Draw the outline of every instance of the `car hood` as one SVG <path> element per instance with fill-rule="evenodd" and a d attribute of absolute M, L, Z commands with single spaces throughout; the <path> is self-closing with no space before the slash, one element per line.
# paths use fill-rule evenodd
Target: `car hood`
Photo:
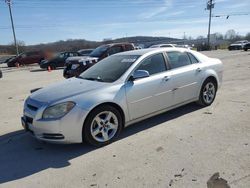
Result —
<path fill-rule="evenodd" d="M 108 83 L 93 81 L 86 80 L 77 78 L 73 78 L 54 84 L 38 90 L 31 94 L 30 99 L 40 102 L 45 103 L 53 103 L 62 100 L 79 95 L 85 93 L 105 87 Z"/>
<path fill-rule="evenodd" d="M 70 61 L 77 61 L 82 60 L 83 63 L 83 61 L 98 60 L 98 58 L 97 57 L 83 56 L 77 56 L 75 57 L 71 57 L 67 58 L 68 63 Z"/>

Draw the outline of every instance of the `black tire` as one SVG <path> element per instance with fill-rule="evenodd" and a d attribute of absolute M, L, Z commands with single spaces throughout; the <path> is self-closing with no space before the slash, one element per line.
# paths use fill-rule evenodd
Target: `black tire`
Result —
<path fill-rule="evenodd" d="M 249 49 L 245 48 L 244 51 L 247 51 Z"/>
<path fill-rule="evenodd" d="M 56 65 L 52 64 L 48 66 L 47 69 L 47 71 L 50 66 L 51 70 L 56 70 Z"/>
<path fill-rule="evenodd" d="M 209 78 L 205 80 L 202 86 L 200 91 L 199 100 L 197 102 L 198 104 L 205 107 L 206 106 L 210 106 L 212 104 L 216 97 L 217 89 L 217 82 L 213 79 Z M 214 85 L 215 89 L 214 97 L 213 98 L 211 102 L 207 102 L 205 101 L 203 96 L 203 92 L 205 88 L 208 83 L 210 83 Z"/>
<path fill-rule="evenodd" d="M 97 147 L 101 147 L 109 144 L 116 140 L 117 138 L 120 134 L 122 130 L 123 125 L 122 117 L 120 113 L 115 107 L 108 105 L 103 105 L 101 106 L 96 108 L 92 111 L 90 113 L 87 117 L 83 126 L 82 134 L 83 140 L 92 145 Z M 116 132 L 114 136 L 109 140 L 104 142 L 100 142 L 93 138 L 93 137 L 91 134 L 91 126 L 92 122 L 97 115 L 102 112 L 104 112 L 105 111 L 109 111 L 113 113 L 114 113 L 118 120 L 118 127 Z"/>
<path fill-rule="evenodd" d="M 0 72 L 0 78 L 4 77 L 3 76 L 1 69 Z"/>

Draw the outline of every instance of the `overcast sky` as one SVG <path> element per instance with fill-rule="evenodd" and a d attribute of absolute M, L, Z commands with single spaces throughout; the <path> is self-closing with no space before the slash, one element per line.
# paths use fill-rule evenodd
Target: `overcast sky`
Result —
<path fill-rule="evenodd" d="M 164 36 L 182 38 L 184 33 L 188 36 L 196 37 L 201 35 L 205 36 L 207 32 L 208 20 L 208 11 L 205 10 L 206 4 L 206 0 L 13 0 L 13 15 L 16 28 L 17 39 L 23 41 L 27 44 L 32 44 L 49 42 L 53 42 L 58 40 L 75 39 L 102 40 L 105 38 L 118 38 L 128 36 Z M 244 13 L 248 13 L 249 15 L 239 16 L 232 16 L 227 19 L 224 17 L 212 19 L 212 33 L 217 32 L 225 33 L 228 29 L 233 29 L 240 34 L 245 34 L 250 31 L 250 4 L 250 0 L 215 0 L 216 4 L 213 10 L 213 15 L 222 15 Z M 4 0 L 0 0 L 0 44 L 10 44 L 13 40 L 8 8 Z"/>

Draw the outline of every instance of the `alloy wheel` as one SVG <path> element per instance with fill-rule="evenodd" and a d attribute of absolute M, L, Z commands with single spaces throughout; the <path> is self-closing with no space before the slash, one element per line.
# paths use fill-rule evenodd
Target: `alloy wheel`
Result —
<path fill-rule="evenodd" d="M 208 82 L 205 86 L 203 90 L 203 98 L 206 103 L 209 104 L 214 100 L 215 94 L 215 90 L 216 92 L 215 86 L 212 82 Z"/>
<path fill-rule="evenodd" d="M 108 141 L 114 137 L 118 129 L 118 119 L 116 115 L 112 112 L 110 111 L 105 111 L 96 115 L 91 124 L 90 128 L 91 134 L 94 139 L 99 142 L 104 142 Z"/>

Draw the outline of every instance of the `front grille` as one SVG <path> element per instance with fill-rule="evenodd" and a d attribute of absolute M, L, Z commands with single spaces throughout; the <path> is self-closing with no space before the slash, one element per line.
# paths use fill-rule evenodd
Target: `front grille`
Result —
<path fill-rule="evenodd" d="M 35 111 L 39 110 L 38 109 L 38 108 L 32 105 L 28 104 L 27 105 L 27 106 L 30 110 Z"/>
<path fill-rule="evenodd" d="M 43 133 L 43 138 L 48 139 L 56 139 L 57 140 L 64 139 L 64 136 L 61 134 L 55 134 Z"/>

